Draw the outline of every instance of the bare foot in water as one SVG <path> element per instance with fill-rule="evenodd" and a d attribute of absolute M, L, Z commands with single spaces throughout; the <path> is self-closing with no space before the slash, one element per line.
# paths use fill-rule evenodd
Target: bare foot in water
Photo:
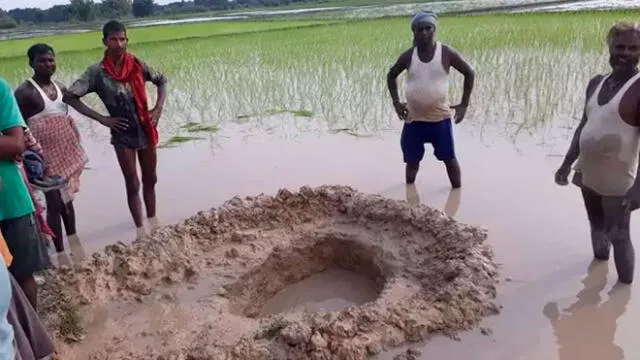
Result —
<path fill-rule="evenodd" d="M 158 221 L 157 217 L 151 217 L 153 218 L 148 218 L 149 226 L 150 226 L 150 230 L 153 231 L 159 228 L 160 226 L 159 219 Z"/>
<path fill-rule="evenodd" d="M 75 263 L 83 261 L 86 256 L 84 248 L 77 234 L 73 234 L 68 236 L 67 237 L 71 254 L 71 256 Z"/>
<path fill-rule="evenodd" d="M 136 240 L 138 240 L 146 236 L 146 231 L 144 227 L 139 227 L 137 228 L 136 229 Z"/>
<path fill-rule="evenodd" d="M 72 265 L 71 260 L 69 256 L 66 252 L 59 252 L 57 255 L 58 267 L 66 266 L 67 267 L 71 267 Z"/>

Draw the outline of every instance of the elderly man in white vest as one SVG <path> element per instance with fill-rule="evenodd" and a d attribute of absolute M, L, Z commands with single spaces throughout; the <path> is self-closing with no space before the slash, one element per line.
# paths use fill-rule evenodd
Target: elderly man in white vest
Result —
<path fill-rule="evenodd" d="M 633 281 L 635 257 L 633 245 L 630 238 L 630 212 L 638 206 L 638 186 L 636 182 L 640 149 L 640 74 L 638 67 L 640 56 L 640 27 L 639 23 L 621 22 L 611 28 L 607 38 L 611 71 L 604 75 L 597 75 L 590 80 L 586 92 L 586 101 L 582 119 L 575 132 L 572 142 L 563 162 L 555 175 L 555 181 L 560 185 L 567 185 L 572 165 L 577 161 L 572 182 L 581 189 L 590 225 L 593 253 L 596 260 L 608 261 L 613 246 L 615 264 L 620 282 L 629 284 Z"/>

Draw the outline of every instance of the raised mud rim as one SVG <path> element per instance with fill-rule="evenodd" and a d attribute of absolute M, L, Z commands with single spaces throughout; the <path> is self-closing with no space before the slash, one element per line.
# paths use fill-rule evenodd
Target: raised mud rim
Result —
<path fill-rule="evenodd" d="M 330 224 L 346 223 L 383 234 L 395 242 L 395 252 L 373 241 L 372 252 L 382 254 L 384 261 L 376 260 L 382 300 L 334 312 L 305 314 L 296 320 L 268 317 L 255 330 L 224 350 L 227 359 L 276 359 L 283 358 L 338 359 L 364 359 L 386 348 L 423 340 L 435 333 L 451 334 L 474 327 L 482 318 L 500 312 L 495 300 L 498 274 L 492 251 L 486 243 L 487 234 L 485 229 L 456 222 L 441 211 L 424 206 L 412 207 L 405 202 L 359 192 L 350 187 L 326 185 L 314 188 L 303 187 L 296 193 L 281 188 L 275 196 L 235 197 L 217 208 L 198 213 L 179 224 L 162 227 L 149 237 L 134 242 L 130 245 L 120 244 L 109 246 L 94 255 L 75 269 L 57 269 L 46 272 L 47 282 L 63 293 L 73 307 L 147 295 L 168 283 L 196 280 L 201 266 L 196 260 L 200 254 L 216 251 L 223 245 L 233 243 L 244 231 L 258 228 L 268 230 L 283 227 L 294 229 L 315 219 Z M 417 287 L 408 297 L 384 298 L 393 286 L 400 286 L 404 280 Z M 184 356 L 205 356 L 208 345 L 195 342 L 176 351 Z M 61 323 L 55 312 L 46 316 L 55 336 L 61 336 L 57 326 Z M 341 231 L 331 230 L 315 236 L 336 237 L 352 235 Z"/>

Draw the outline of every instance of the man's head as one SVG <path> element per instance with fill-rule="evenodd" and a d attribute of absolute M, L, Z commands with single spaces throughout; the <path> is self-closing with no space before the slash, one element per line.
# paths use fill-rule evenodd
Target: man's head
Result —
<path fill-rule="evenodd" d="M 429 43 L 433 41 L 436 29 L 437 21 L 437 15 L 431 11 L 425 11 L 423 12 L 417 12 L 412 19 L 411 26 L 414 36 L 414 44 L 425 44 Z"/>
<path fill-rule="evenodd" d="M 640 24 L 633 22 L 625 22 L 616 23 L 610 30 L 607 37 L 607 42 L 609 47 L 610 57 L 610 64 L 614 71 L 629 71 L 635 69 L 638 65 L 640 57 Z"/>
<path fill-rule="evenodd" d="M 51 77 L 55 73 L 56 69 L 55 57 L 55 53 L 52 47 L 46 44 L 35 44 L 28 49 L 27 55 L 29 60 L 29 64 L 33 69 L 35 74 L 39 76 L 47 77 Z"/>
<path fill-rule="evenodd" d="M 128 40 L 126 31 L 126 27 L 121 23 L 117 21 L 113 20 L 106 23 L 103 28 L 103 42 L 106 47 L 108 52 L 112 55 L 117 56 L 121 56 L 126 52 Z"/>

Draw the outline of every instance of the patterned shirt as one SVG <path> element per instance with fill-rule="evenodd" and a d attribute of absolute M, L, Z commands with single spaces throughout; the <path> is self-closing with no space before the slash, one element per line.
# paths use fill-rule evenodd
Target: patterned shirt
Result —
<path fill-rule="evenodd" d="M 86 69 L 86 71 L 66 90 L 71 94 L 80 98 L 90 93 L 96 93 L 104 104 L 111 117 L 120 117 L 128 120 L 128 128 L 124 131 L 111 130 L 112 138 L 111 143 L 114 145 L 122 145 L 133 148 L 138 149 L 144 148 L 148 145 L 149 139 L 144 127 L 137 114 L 133 92 L 129 84 L 115 80 L 105 71 L 102 60 Z M 167 80 L 163 74 L 157 71 L 140 59 L 143 69 L 143 76 L 145 81 L 150 82 L 157 86 L 165 84 Z"/>

